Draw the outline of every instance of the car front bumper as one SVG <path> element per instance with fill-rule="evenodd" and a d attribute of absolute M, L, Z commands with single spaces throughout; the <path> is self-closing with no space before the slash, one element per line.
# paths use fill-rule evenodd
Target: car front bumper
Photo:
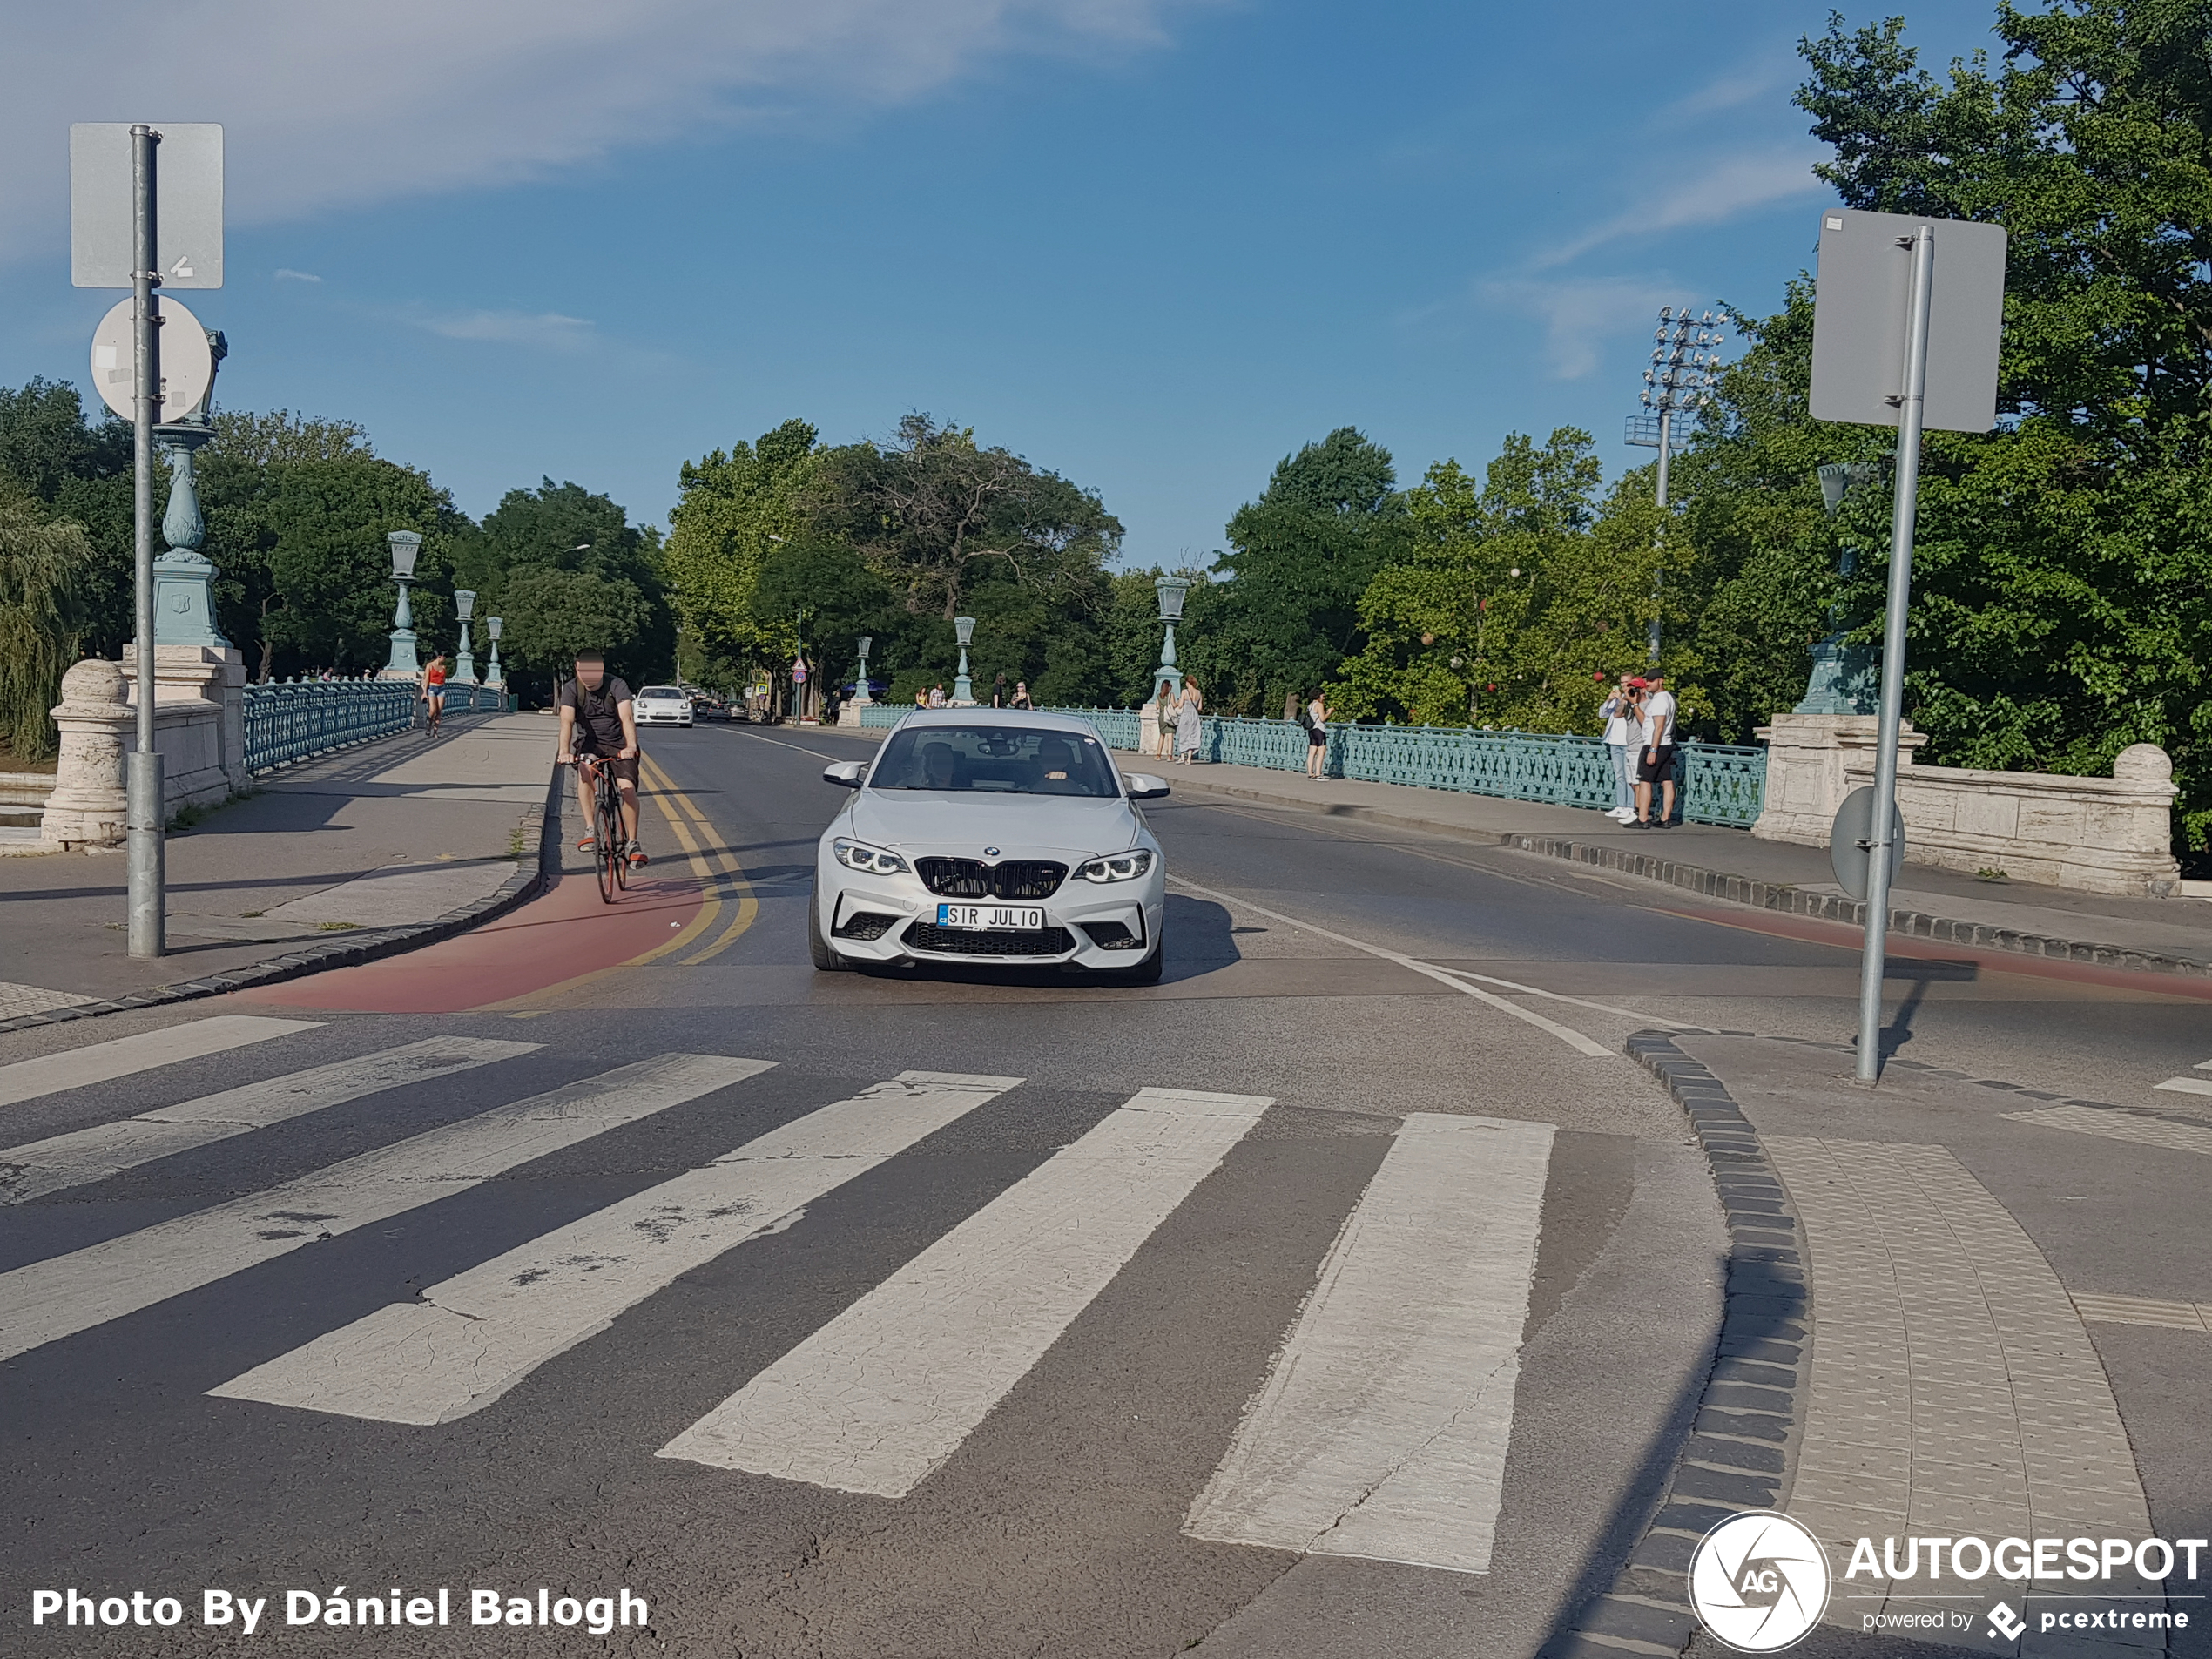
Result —
<path fill-rule="evenodd" d="M 1047 900 L 991 901 L 1038 905 L 1044 910 L 1046 926 L 1042 935 L 938 928 L 934 923 L 941 900 L 915 879 L 866 876 L 833 865 L 817 873 L 821 923 L 833 950 L 853 963 L 892 965 L 913 961 L 995 965 L 1063 966 L 1097 969 L 1136 967 L 1144 961 L 1160 936 L 1165 887 L 1157 864 L 1150 876 L 1127 883 L 1094 884 L 1072 877 Z"/>

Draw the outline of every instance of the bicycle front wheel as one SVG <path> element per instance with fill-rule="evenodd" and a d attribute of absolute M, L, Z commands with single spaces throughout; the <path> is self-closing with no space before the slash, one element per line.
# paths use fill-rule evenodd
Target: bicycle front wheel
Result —
<path fill-rule="evenodd" d="M 618 808 L 602 797 L 595 814 L 596 851 L 598 867 L 598 882 L 603 902 L 612 904 L 620 886 L 620 840 L 621 820 Z"/>

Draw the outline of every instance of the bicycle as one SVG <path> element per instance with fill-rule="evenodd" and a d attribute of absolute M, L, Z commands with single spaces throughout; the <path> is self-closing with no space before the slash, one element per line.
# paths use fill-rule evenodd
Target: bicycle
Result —
<path fill-rule="evenodd" d="M 620 792 L 612 771 L 598 756 L 574 756 L 569 764 L 578 765 L 591 765 L 596 788 L 593 817 L 594 849 L 600 892 L 604 903 L 612 904 L 617 892 L 626 890 L 629 863 L 626 856 Z"/>

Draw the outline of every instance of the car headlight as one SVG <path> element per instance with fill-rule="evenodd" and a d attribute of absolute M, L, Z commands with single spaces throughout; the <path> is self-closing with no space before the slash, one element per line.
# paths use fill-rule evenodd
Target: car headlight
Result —
<path fill-rule="evenodd" d="M 1150 873 L 1155 855 L 1148 849 L 1136 849 L 1121 854 L 1091 860 L 1080 867 L 1077 873 L 1084 880 L 1096 883 L 1110 883 L 1134 880 Z"/>
<path fill-rule="evenodd" d="M 854 870 L 873 874 L 887 875 L 907 873 L 908 867 L 905 860 L 894 853 L 851 840 L 839 839 L 833 842 L 833 854 L 839 862 Z"/>

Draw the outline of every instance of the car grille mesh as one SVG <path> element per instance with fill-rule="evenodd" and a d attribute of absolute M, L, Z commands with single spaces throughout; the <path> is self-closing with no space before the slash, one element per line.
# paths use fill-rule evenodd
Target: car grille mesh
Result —
<path fill-rule="evenodd" d="M 1068 866 L 1054 861 L 1012 860 L 994 866 L 974 860 L 944 857 L 924 857 L 915 860 L 915 870 L 927 887 L 939 897 L 962 899 L 1039 900 L 1055 893 L 1067 877 Z"/>
<path fill-rule="evenodd" d="M 836 937 L 862 941 L 872 941 L 881 937 L 900 919 L 894 914 L 860 911 L 851 915 L 833 931 Z"/>
<path fill-rule="evenodd" d="M 907 929 L 903 940 L 910 948 L 938 954 L 1003 957 L 1022 956 L 1056 956 L 1072 950 L 1075 942 L 1066 929 L 1057 927 L 1023 932 L 983 932 L 940 927 L 931 923 L 917 922 Z"/>

